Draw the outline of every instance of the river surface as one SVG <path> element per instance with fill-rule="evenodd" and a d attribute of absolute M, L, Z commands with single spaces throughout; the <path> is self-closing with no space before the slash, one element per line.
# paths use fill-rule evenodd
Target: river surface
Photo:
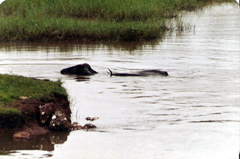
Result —
<path fill-rule="evenodd" d="M 98 128 L 90 131 L 77 131 L 50 134 L 22 142 L 13 141 L 9 135 L 1 135 L 0 144 L 0 158 L 22 158 L 87 159 L 224 159 L 237 159 L 239 152 L 239 117 L 240 87 L 239 83 L 240 69 L 240 9 L 237 3 L 210 6 L 196 12 L 188 13 L 183 16 L 184 22 L 192 26 L 191 30 L 180 33 L 174 32 L 163 40 L 159 42 L 147 43 L 86 43 L 82 44 L 50 43 L 0 43 L 0 73 L 14 74 L 43 79 L 62 80 L 69 94 L 72 112 L 72 121 L 76 121 L 83 125 L 87 116 L 99 117 L 99 120 L 93 122 Z M 114 72 L 132 72 L 143 69 L 161 69 L 169 72 L 169 77 L 110 77 L 108 73 L 108 67 Z M 99 74 L 87 77 L 64 76 L 59 73 L 61 69 L 81 63 L 89 63 Z"/>

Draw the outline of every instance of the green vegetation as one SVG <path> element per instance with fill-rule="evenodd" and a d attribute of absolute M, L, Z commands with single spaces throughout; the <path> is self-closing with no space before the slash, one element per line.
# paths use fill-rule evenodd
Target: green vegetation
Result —
<path fill-rule="evenodd" d="M 40 0 L 7 0 L 0 5 L 0 40 L 3 41 L 19 40 L 32 41 L 43 41 L 48 40 L 56 41 L 79 40 L 90 40 L 135 41 L 155 39 L 164 35 L 167 29 L 165 22 L 167 18 L 172 18 L 176 16 L 180 10 L 195 10 L 211 0 L 202 0 Z"/>
<path fill-rule="evenodd" d="M 57 93 L 65 95 L 67 95 L 66 90 L 62 87 L 61 86 L 61 82 L 59 81 L 56 82 L 50 81 L 39 80 L 20 76 L 8 75 L 4 75 L 0 74 L 0 117 L 4 116 L 8 114 L 17 115 L 21 114 L 20 113 L 19 111 L 13 108 L 3 107 L 7 104 L 15 101 L 19 99 L 19 97 L 23 96 L 32 98 L 36 99 L 41 98 L 50 99 L 53 95 L 53 93 Z"/>
<path fill-rule="evenodd" d="M 13 115 L 21 115 L 21 112 L 19 110 L 12 108 L 5 108 L 1 106 L 0 107 L 0 117 L 10 115 L 8 114 Z"/>

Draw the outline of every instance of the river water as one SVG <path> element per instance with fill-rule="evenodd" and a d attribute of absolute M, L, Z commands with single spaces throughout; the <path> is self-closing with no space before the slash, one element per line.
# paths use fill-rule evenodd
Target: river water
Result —
<path fill-rule="evenodd" d="M 87 116 L 96 116 L 101 119 L 93 122 L 98 128 L 90 131 L 75 131 L 63 133 L 55 133 L 31 139 L 25 142 L 17 142 L 7 135 L 1 135 L 0 144 L 0 158 L 50 158 L 63 159 L 67 158 L 96 159 L 120 159 L 124 158 L 155 159 L 237 159 L 239 152 L 239 106 L 240 96 L 239 92 L 240 48 L 240 9 L 237 3 L 210 6 L 196 12 L 188 13 L 183 16 L 184 22 L 192 26 L 192 30 L 180 33 L 174 32 L 160 42 L 144 43 L 90 43 L 78 44 L 62 43 L 58 44 L 48 43 L 0 43 L 0 73 L 14 74 L 43 79 L 62 80 L 69 94 L 72 112 L 72 121 L 76 121 L 83 125 Z M 161 69 L 169 72 L 169 77 L 110 77 L 107 71 L 108 67 L 114 72 L 133 72 L 140 69 Z M 87 77 L 64 76 L 58 72 L 63 68 L 80 63 L 89 63 L 99 74 Z"/>

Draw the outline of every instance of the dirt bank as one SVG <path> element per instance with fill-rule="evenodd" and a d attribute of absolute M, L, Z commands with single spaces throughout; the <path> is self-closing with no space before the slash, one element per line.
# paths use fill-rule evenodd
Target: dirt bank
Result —
<path fill-rule="evenodd" d="M 0 126 L 0 131 L 3 133 L 9 133 L 14 134 L 18 132 L 27 132 L 32 136 L 45 134 L 52 131 L 54 131 L 49 128 L 49 120 L 46 124 L 42 125 L 41 125 L 39 121 L 40 119 L 40 114 L 39 107 L 40 105 L 44 105 L 47 103 L 52 103 L 55 105 L 56 111 L 60 111 L 64 113 L 69 120 L 70 120 L 71 112 L 68 99 L 65 95 L 62 95 L 57 93 L 53 93 L 53 97 L 49 100 L 50 99 L 47 100 L 43 98 L 39 99 L 25 98 L 20 99 L 14 102 L 15 103 L 8 104 L 5 106 L 15 108 L 21 111 L 21 116 L 18 116 L 6 117 L 4 121 L 2 120 L 1 119 Z"/>

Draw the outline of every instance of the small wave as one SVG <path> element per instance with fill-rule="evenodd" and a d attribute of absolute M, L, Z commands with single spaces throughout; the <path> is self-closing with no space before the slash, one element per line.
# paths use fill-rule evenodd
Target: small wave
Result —
<path fill-rule="evenodd" d="M 190 121 L 190 123 L 219 123 L 232 122 L 239 122 L 239 120 L 201 120 L 199 121 Z"/>

